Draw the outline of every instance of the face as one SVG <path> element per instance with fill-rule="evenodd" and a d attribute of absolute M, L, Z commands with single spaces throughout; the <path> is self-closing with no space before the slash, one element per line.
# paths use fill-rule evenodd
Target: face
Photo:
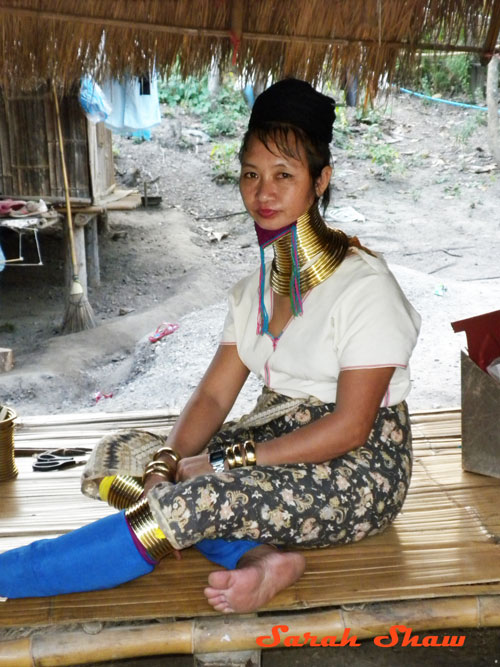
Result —
<path fill-rule="evenodd" d="M 275 144 L 270 142 L 269 149 L 255 137 L 251 137 L 241 165 L 240 190 L 246 209 L 256 222 L 263 228 L 269 230 L 277 230 L 293 222 L 308 210 L 315 200 L 316 195 L 321 195 L 328 184 L 331 173 L 330 166 L 323 169 L 328 171 L 314 184 L 308 168 L 305 152 L 301 145 L 296 146 L 300 160 L 280 154 Z M 327 179 L 323 188 L 322 179 Z"/>

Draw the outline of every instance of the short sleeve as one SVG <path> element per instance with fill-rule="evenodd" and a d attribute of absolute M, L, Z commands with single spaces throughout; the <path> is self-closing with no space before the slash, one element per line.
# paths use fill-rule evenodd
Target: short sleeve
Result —
<path fill-rule="evenodd" d="M 357 282 L 354 288 L 339 308 L 337 320 L 334 325 L 337 329 L 337 351 L 341 370 L 389 366 L 406 368 L 416 343 L 420 326 L 420 317 L 408 301 L 390 271 L 386 273 L 374 273 Z"/>
<path fill-rule="evenodd" d="M 226 315 L 221 338 L 220 343 L 223 344 L 236 344 L 236 335 L 234 319 L 232 304 L 230 298 L 228 310 Z"/>

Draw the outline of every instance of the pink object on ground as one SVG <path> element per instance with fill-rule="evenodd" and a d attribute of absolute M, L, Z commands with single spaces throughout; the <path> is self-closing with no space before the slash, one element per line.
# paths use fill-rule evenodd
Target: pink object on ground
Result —
<path fill-rule="evenodd" d="M 160 340 L 164 337 L 173 333 L 179 328 L 179 324 L 175 323 L 161 323 L 157 328 L 155 332 L 151 335 L 149 337 L 150 342 L 154 343 Z"/>
<path fill-rule="evenodd" d="M 104 393 L 100 391 L 98 391 L 95 396 L 95 400 L 97 404 L 102 399 L 112 398 L 113 397 L 113 393 Z"/>

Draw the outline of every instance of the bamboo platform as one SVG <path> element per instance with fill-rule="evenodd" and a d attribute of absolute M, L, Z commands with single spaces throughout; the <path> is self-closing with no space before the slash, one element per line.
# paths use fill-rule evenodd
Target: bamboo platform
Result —
<path fill-rule="evenodd" d="M 478 599 L 485 597 L 497 606 L 500 600 L 500 515 L 497 508 L 500 497 L 500 479 L 462 472 L 460 442 L 461 433 L 460 410 L 413 414 L 414 449 L 415 453 L 413 479 L 404 509 L 393 525 L 382 534 L 354 544 L 327 549 L 304 551 L 307 561 L 306 573 L 294 586 L 282 592 L 261 611 L 273 614 L 361 604 L 390 603 L 391 608 L 427 600 L 430 604 L 460 602 L 456 609 L 464 609 L 464 599 L 476 608 Z M 103 434 L 122 428 L 134 427 L 167 432 L 175 417 L 157 412 L 24 418 L 18 425 L 15 440 L 19 478 L 1 485 L 2 501 L 0 507 L 0 552 L 45 537 L 53 537 L 108 514 L 111 510 L 104 504 L 82 496 L 79 489 L 80 468 L 48 473 L 32 472 L 31 455 L 36 452 L 68 446 L 93 447 Z M 35 599 L 11 600 L 0 603 L 0 628 L 53 626 L 90 621 L 145 621 L 149 619 L 197 619 L 218 616 L 206 602 L 202 592 L 209 572 L 214 569 L 194 548 L 183 551 L 181 561 L 165 559 L 152 574 L 112 590 Z M 500 624 L 500 606 L 490 615 L 488 624 Z M 447 624 L 454 615 L 447 607 Z M 465 622 L 459 614 L 455 619 L 457 625 Z M 474 625 L 482 621 L 474 614 Z"/>

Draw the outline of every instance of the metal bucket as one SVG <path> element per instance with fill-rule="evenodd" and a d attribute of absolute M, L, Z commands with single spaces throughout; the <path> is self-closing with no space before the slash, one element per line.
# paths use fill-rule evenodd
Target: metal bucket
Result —
<path fill-rule="evenodd" d="M 18 474 L 18 470 L 15 462 L 14 447 L 14 421 L 17 416 L 15 412 L 12 408 L 7 408 L 7 414 L 4 419 L 0 422 L 0 482 L 14 479 Z"/>

